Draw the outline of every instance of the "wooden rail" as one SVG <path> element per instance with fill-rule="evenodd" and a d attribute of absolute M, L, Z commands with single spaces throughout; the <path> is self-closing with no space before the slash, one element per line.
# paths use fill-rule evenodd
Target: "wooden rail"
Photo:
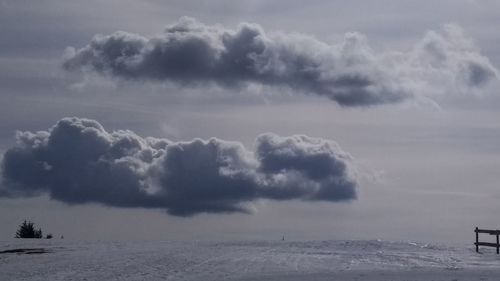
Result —
<path fill-rule="evenodd" d="M 496 248 L 496 253 L 500 255 L 500 244 L 499 242 L 500 230 L 496 230 L 480 229 L 477 226 L 474 231 L 475 233 L 476 238 L 476 242 L 474 244 L 476 247 L 476 252 L 479 252 L 479 246 L 483 246 L 492 247 Z M 496 236 L 496 243 L 486 242 L 480 242 L 479 239 L 479 233 L 483 233 Z"/>

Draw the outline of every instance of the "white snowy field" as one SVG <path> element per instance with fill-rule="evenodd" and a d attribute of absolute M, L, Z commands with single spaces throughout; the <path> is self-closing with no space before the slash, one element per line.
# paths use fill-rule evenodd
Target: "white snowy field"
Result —
<path fill-rule="evenodd" d="M 364 241 L 303 241 L 299 242 L 279 241 L 213 242 L 102 242 L 74 241 L 54 239 L 52 240 L 16 240 L 0 242 L 0 280 L 174 280 L 377 280 L 450 280 L 500 280 L 500 255 L 496 255 L 493 249 L 482 249 L 481 253 L 476 253 L 472 245 L 462 245 L 446 246 L 406 242 Z"/>

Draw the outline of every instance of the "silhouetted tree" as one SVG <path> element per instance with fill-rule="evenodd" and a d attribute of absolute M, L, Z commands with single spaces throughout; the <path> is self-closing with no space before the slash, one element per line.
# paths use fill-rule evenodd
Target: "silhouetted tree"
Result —
<path fill-rule="evenodd" d="M 47 234 L 46 237 L 46 239 L 52 239 L 53 237 L 53 235 L 51 234 Z"/>
<path fill-rule="evenodd" d="M 19 227 L 19 229 L 17 230 L 15 238 L 41 238 L 43 237 L 41 228 L 35 230 L 34 224 L 33 222 L 25 220 Z"/>

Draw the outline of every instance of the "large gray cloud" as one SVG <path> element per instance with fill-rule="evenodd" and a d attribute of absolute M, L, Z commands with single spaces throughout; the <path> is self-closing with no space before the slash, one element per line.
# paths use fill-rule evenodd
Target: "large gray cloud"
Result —
<path fill-rule="evenodd" d="M 344 106 L 360 106 L 399 102 L 415 96 L 431 97 L 435 94 L 465 92 L 483 85 L 498 75 L 498 71 L 470 40 L 466 38 L 459 27 L 447 24 L 441 31 L 430 31 L 410 51 L 375 53 L 369 46 L 365 37 L 358 33 L 349 33 L 345 35 L 344 41 L 338 44 L 328 44 L 306 35 L 297 34 L 267 33 L 257 24 L 243 23 L 233 30 L 217 25 L 211 26 L 203 24 L 191 18 L 184 17 L 166 29 L 164 33 L 149 38 L 125 32 L 118 32 L 105 36 L 99 35 L 94 37 L 89 45 L 79 49 L 69 48 L 64 61 L 64 69 L 90 71 L 123 79 L 169 81 L 193 84 L 212 82 L 225 86 L 236 86 L 248 83 L 255 83 L 288 87 L 304 92 L 326 96 Z"/>
<path fill-rule="evenodd" d="M 260 135 L 256 140 L 255 153 L 246 150 L 242 144 L 213 138 L 208 140 L 197 139 L 187 142 L 173 142 L 166 139 L 143 138 L 130 131 L 107 132 L 97 121 L 73 117 L 63 119 L 47 131 L 17 133 L 17 145 L 7 150 L 3 156 L 2 165 L 3 181 L 0 196 L 34 196 L 47 193 L 54 199 L 73 204 L 92 202 L 121 207 L 165 208 L 172 215 L 187 216 L 204 212 L 214 213 L 227 212 L 250 212 L 252 201 L 259 199 L 285 200 L 296 199 L 311 201 L 339 201 L 355 199 L 357 183 L 351 157 L 333 141 L 302 136 L 281 137 L 271 133 Z"/>

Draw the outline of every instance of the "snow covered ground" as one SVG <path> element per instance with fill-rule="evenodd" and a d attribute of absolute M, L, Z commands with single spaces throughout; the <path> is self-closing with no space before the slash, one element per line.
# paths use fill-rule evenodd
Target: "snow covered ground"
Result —
<path fill-rule="evenodd" d="M 472 245 L 461 245 L 447 246 L 404 242 L 368 241 L 303 241 L 299 242 L 279 241 L 211 242 L 95 242 L 52 239 L 54 240 L 17 240 L 0 242 L 0 280 L 202 280 L 206 281 L 215 280 L 385 280 L 500 280 L 500 255 L 496 255 L 493 249 L 483 249 L 481 254 L 476 253 Z"/>

